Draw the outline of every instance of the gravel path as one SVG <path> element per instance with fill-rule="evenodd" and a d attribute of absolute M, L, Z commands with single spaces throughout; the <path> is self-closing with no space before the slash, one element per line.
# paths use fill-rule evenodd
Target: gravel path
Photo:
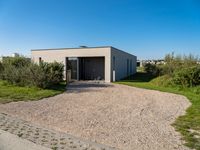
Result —
<path fill-rule="evenodd" d="M 52 129 L 64 132 L 74 136 L 93 141 L 121 149 L 132 150 L 186 150 L 189 149 L 183 146 L 183 141 L 180 140 L 180 135 L 171 125 L 177 117 L 184 114 L 186 109 L 190 104 L 188 100 L 183 96 L 156 91 L 136 88 L 123 85 L 111 84 L 104 84 L 82 83 L 78 82 L 71 85 L 66 93 L 53 97 L 44 99 L 39 101 L 23 102 L 16 102 L 0 105 L 0 111 L 11 115 L 34 123 Z"/>

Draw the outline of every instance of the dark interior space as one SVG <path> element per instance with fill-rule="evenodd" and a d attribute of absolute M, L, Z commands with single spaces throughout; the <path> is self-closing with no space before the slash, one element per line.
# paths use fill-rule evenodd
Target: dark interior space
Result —
<path fill-rule="evenodd" d="M 78 59 L 76 58 L 69 58 L 68 61 L 67 66 L 68 64 L 67 69 L 71 71 L 71 79 L 76 80 L 77 80 L 77 66 L 78 68 L 77 63 Z"/>
<path fill-rule="evenodd" d="M 79 79 L 82 80 L 104 80 L 105 78 L 105 58 L 103 57 L 79 57 Z"/>

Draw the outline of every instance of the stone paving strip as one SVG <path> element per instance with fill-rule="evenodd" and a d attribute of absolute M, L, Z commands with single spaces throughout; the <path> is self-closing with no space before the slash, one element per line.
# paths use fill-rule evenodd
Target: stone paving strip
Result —
<path fill-rule="evenodd" d="M 50 148 L 54 150 L 114 150 L 114 148 L 99 144 L 85 140 L 80 139 L 67 134 L 47 129 L 34 125 L 29 122 L 19 119 L 15 118 L 3 113 L 0 113 L 0 129 L 9 132 L 18 136 L 21 138 L 28 140 L 36 144 L 44 146 Z"/>
<path fill-rule="evenodd" d="M 19 137 L 16 135 L 10 133 L 6 131 L 4 131 L 0 129 L 0 150 L 50 150 L 52 149 L 39 145 L 38 145 L 32 142 L 25 139 L 23 139 Z"/>

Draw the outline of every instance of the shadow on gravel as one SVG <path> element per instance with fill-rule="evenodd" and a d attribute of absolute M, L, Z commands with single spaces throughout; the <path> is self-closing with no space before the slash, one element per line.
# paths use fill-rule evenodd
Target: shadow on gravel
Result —
<path fill-rule="evenodd" d="M 91 91 L 92 92 L 96 91 L 101 88 L 113 87 L 112 86 L 114 85 L 110 84 L 109 84 L 101 82 L 83 81 L 78 81 L 70 83 L 67 87 L 67 93 L 74 93 L 87 92 Z"/>

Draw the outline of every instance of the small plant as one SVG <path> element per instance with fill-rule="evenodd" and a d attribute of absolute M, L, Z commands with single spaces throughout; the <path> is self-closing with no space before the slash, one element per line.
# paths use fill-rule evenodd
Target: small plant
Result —
<path fill-rule="evenodd" d="M 48 142 L 48 140 L 46 139 L 42 139 L 42 142 Z"/>
<path fill-rule="evenodd" d="M 52 147 L 52 150 L 57 150 L 59 148 L 57 147 Z"/>
<path fill-rule="evenodd" d="M 36 136 L 40 134 L 38 132 L 34 134 L 36 135 Z"/>
<path fill-rule="evenodd" d="M 65 142 L 60 142 L 61 145 L 65 145 L 67 143 Z"/>
<path fill-rule="evenodd" d="M 22 137 L 23 135 L 23 133 L 18 133 L 18 135 L 17 133 L 18 137 Z"/>
<path fill-rule="evenodd" d="M 61 141 L 65 140 L 65 138 L 60 138 Z"/>

